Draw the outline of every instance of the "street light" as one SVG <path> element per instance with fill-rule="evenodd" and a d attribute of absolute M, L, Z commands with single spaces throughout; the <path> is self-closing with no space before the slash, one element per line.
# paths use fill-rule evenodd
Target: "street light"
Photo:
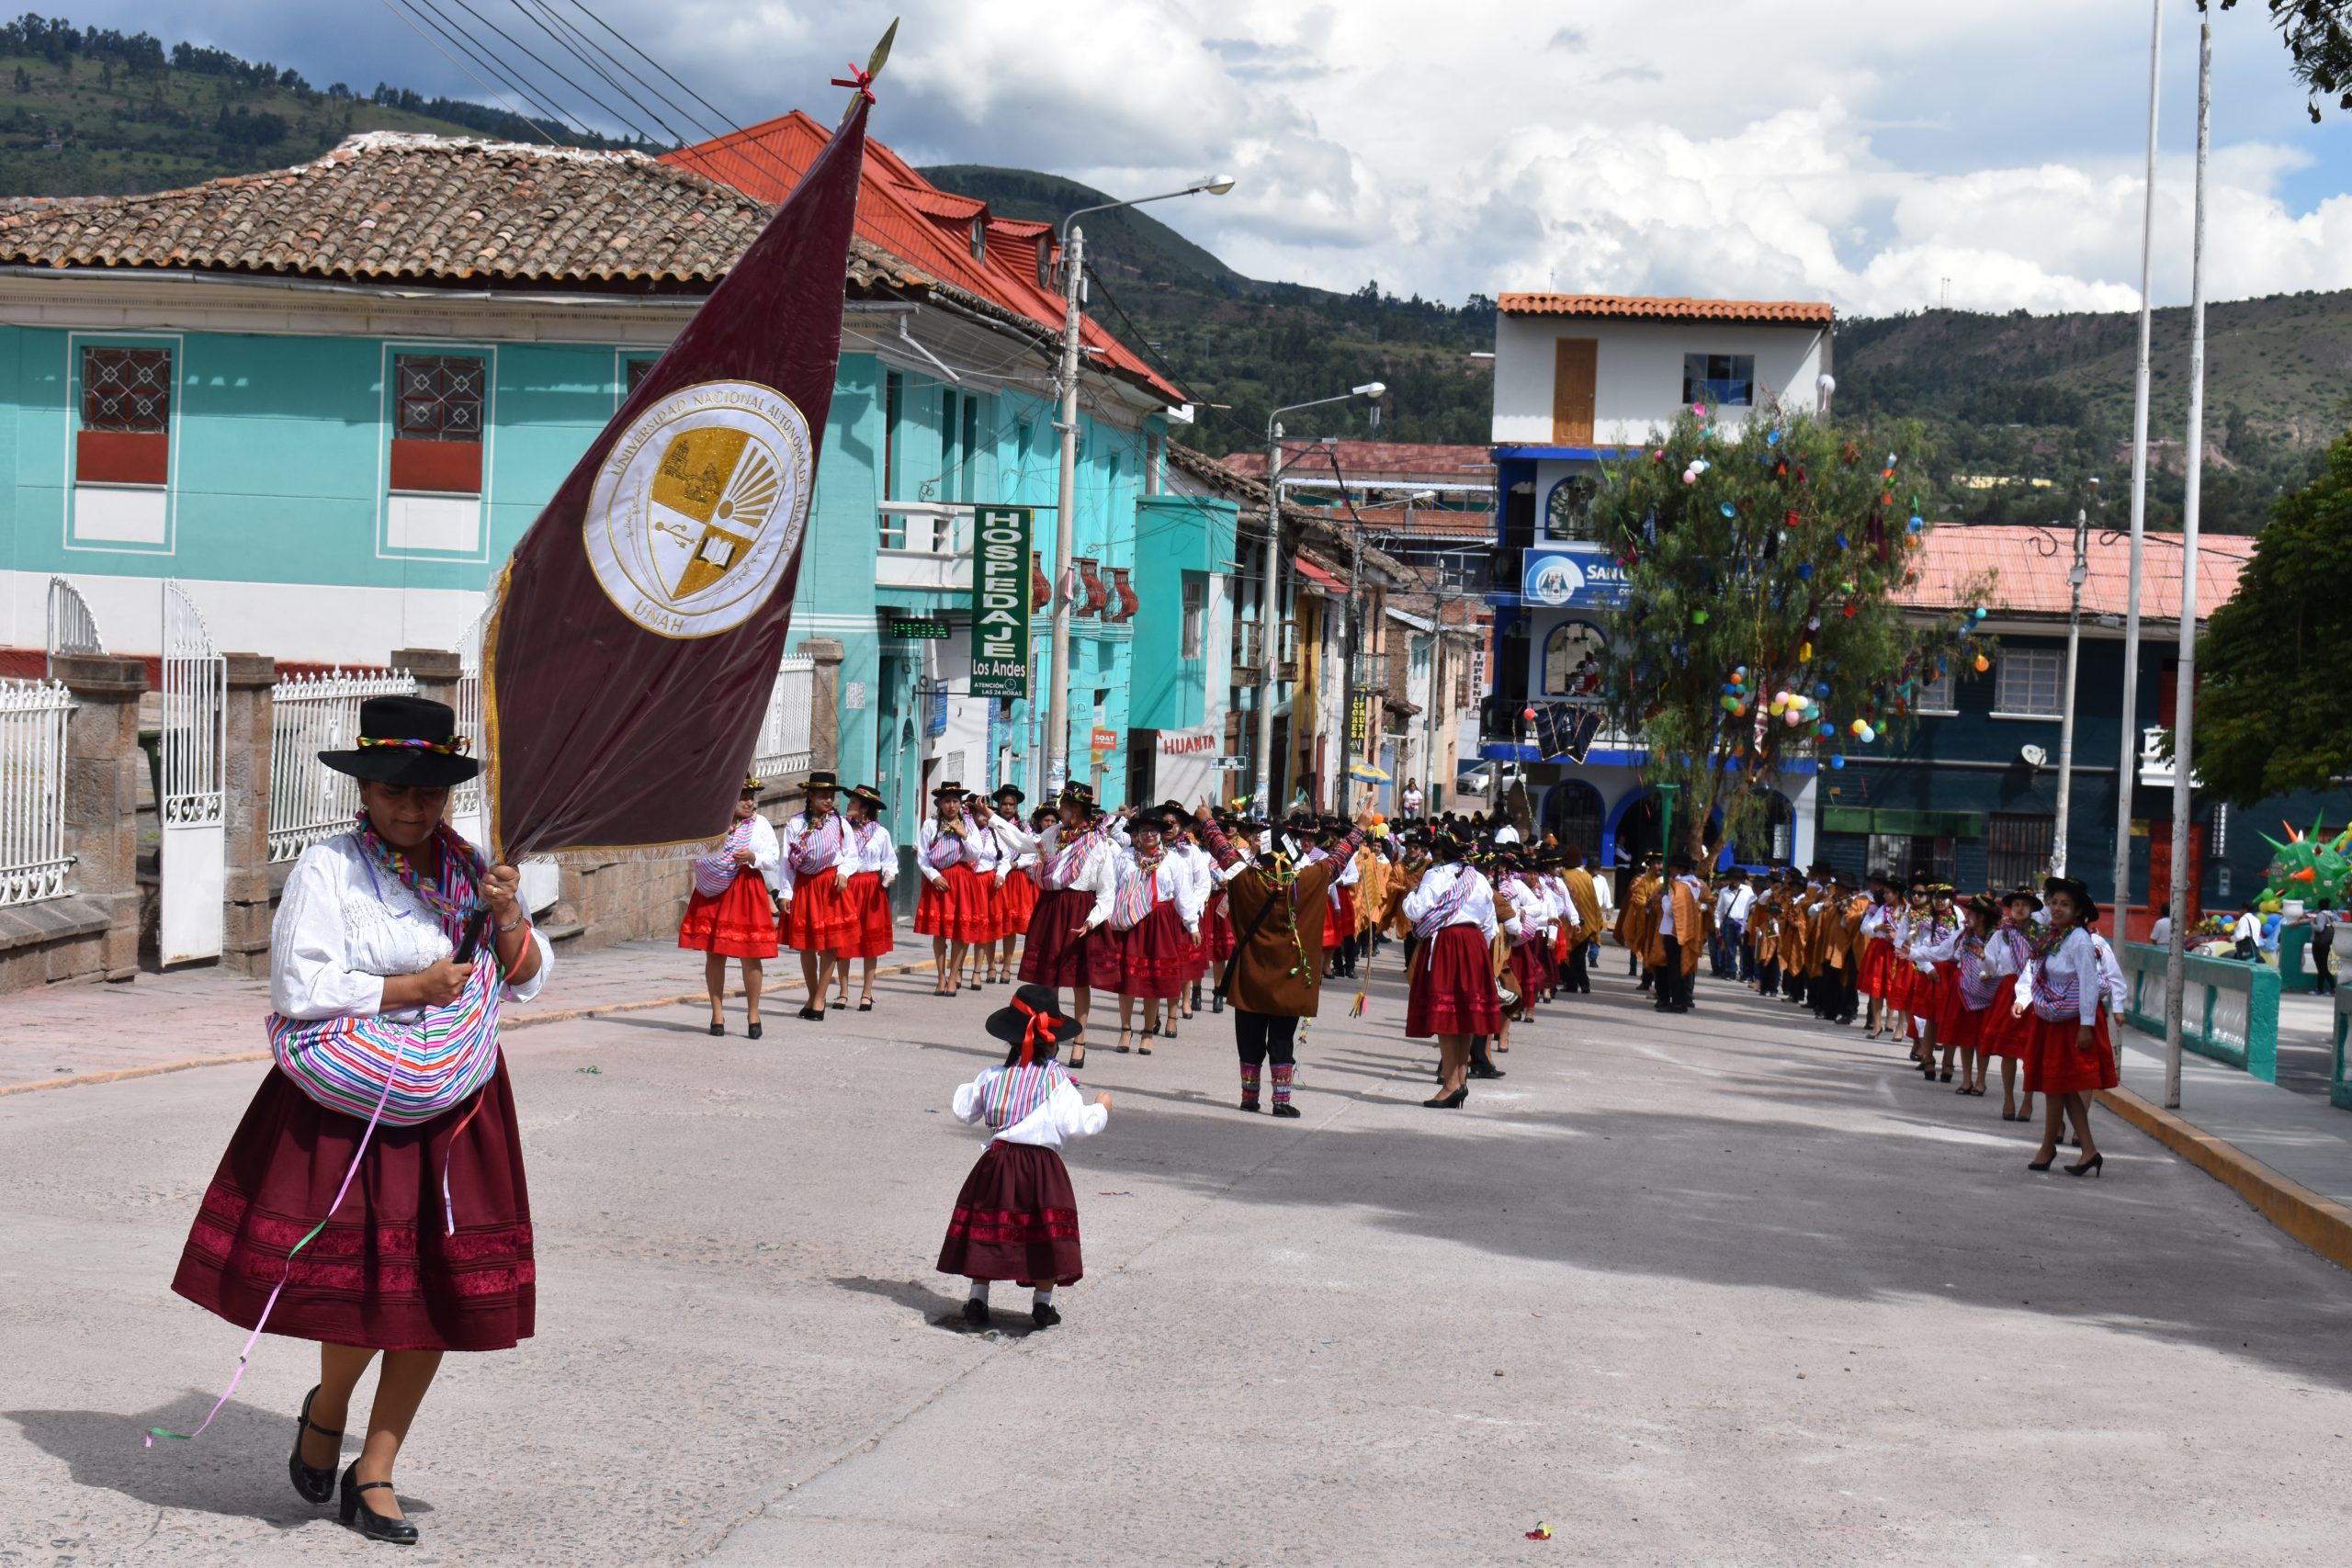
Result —
<path fill-rule="evenodd" d="M 1282 466 L 1280 415 L 1289 412 L 1344 401 L 1359 397 L 1377 400 L 1386 393 L 1384 382 L 1373 381 L 1351 388 L 1350 392 L 1280 407 L 1271 411 L 1267 426 L 1268 459 L 1266 484 L 1268 498 L 1268 529 L 1260 615 L 1261 633 L 1261 680 L 1257 696 L 1258 709 L 1255 797 L 1261 813 L 1269 820 L 1272 818 L 1272 698 L 1278 662 L 1281 558 L 1279 483 Z"/>
<path fill-rule="evenodd" d="M 1080 289 L 1083 268 L 1083 231 L 1073 225 L 1084 215 L 1203 193 L 1222 196 L 1235 187 L 1233 176 L 1218 174 L 1180 190 L 1124 201 L 1102 203 L 1069 213 L 1058 226 L 1062 247 L 1066 309 L 1059 373 L 1060 415 L 1055 426 L 1060 437 L 1054 574 L 1057 586 L 1066 581 L 1074 557 L 1079 372 L 1081 355 Z M 1041 794 L 1056 795 L 1068 779 L 1069 696 L 1075 681 L 1069 665 L 1070 597 L 1057 592 L 1051 626 L 1047 727 Z"/>

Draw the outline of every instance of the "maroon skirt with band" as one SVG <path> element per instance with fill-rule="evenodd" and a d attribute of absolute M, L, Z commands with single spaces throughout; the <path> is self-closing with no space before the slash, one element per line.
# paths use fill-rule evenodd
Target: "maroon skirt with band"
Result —
<path fill-rule="evenodd" d="M 1406 1035 L 1416 1039 L 1440 1034 L 1494 1034 L 1500 1032 L 1501 1015 L 1488 941 L 1476 925 L 1449 925 L 1418 950 L 1411 973 Z"/>
<path fill-rule="evenodd" d="M 422 1124 L 376 1127 L 341 1208 L 329 1214 L 368 1123 L 320 1105 L 275 1066 L 263 1079 L 205 1192 L 172 1282 L 175 1292 L 242 1328 L 252 1328 L 275 1286 L 286 1283 L 267 1322 L 270 1334 L 375 1349 L 468 1351 L 509 1348 L 534 1333 L 536 1275 L 526 1178 L 510 1079 L 503 1058 L 476 1098 Z M 293 1249 L 323 1218 L 330 1223 L 289 1260 Z"/>
<path fill-rule="evenodd" d="M 1063 1162 L 1055 1150 L 1036 1145 L 992 1142 L 982 1153 L 959 1191 L 936 1267 L 941 1272 L 981 1280 L 1072 1285 L 1083 1276 L 1076 1197 Z"/>
<path fill-rule="evenodd" d="M 1122 978 L 1117 990 L 1130 998 L 1168 999 L 1177 998 L 1196 975 L 1194 961 L 1200 950 L 1193 936 L 1185 931 L 1173 902 L 1158 903 L 1134 928 L 1115 934 L 1121 959 Z"/>
<path fill-rule="evenodd" d="M 1018 974 L 1020 981 L 1055 987 L 1085 987 L 1091 990 L 1116 991 L 1122 979 L 1121 954 L 1114 933 L 1101 925 L 1078 934 L 1096 902 L 1094 894 L 1079 888 L 1042 891 L 1026 931 Z"/>

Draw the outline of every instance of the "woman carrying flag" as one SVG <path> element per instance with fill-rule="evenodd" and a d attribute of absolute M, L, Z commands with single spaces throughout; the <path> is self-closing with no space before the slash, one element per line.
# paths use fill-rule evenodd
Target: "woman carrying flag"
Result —
<path fill-rule="evenodd" d="M 772 878 L 776 877 L 781 848 L 775 829 L 757 809 L 762 781 L 756 775 L 746 777 L 730 828 L 717 848 L 693 862 L 693 891 L 677 936 L 680 948 L 706 952 L 706 982 L 710 1008 L 709 1034 L 725 1035 L 724 996 L 728 958 L 739 959 L 742 970 L 750 1039 L 761 1039 L 762 961 L 778 956 L 778 936 L 772 911 Z"/>

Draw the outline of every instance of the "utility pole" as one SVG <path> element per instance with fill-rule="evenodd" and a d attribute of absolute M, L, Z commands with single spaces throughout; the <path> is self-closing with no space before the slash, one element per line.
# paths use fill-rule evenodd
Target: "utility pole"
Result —
<path fill-rule="evenodd" d="M 1257 722 L 1254 798 L 1260 815 L 1271 824 L 1278 817 L 1272 798 L 1272 782 L 1273 707 L 1277 683 L 1281 605 L 1281 524 L 1279 483 L 1282 426 L 1271 421 L 1267 455 L 1267 528 L 1264 570 L 1260 594 L 1261 675 L 1257 695 Z"/>
<path fill-rule="evenodd" d="M 2086 581 L 2087 510 L 2079 506 L 2074 537 L 2074 559 L 2068 574 L 2071 594 L 2069 628 L 2062 703 L 2062 727 L 2051 873 L 2061 877 L 2066 874 L 2072 783 L 2072 762 L 2075 719 L 2082 589 Z"/>
<path fill-rule="evenodd" d="M 2146 176 L 2143 190 L 2142 296 L 2135 380 L 2130 546 L 2114 859 L 2113 902 L 2116 930 L 2120 936 L 2130 898 L 2132 808 L 2141 745 L 2137 696 L 2148 449 L 2147 432 L 2151 381 L 2151 350 L 2153 221 L 2159 98 L 2163 0 L 2153 0 Z M 2154 888 L 2151 885 L 2148 899 L 2154 902 Z"/>
<path fill-rule="evenodd" d="M 2171 927 L 2165 985 L 2165 1108 L 2179 1108 L 2190 856 L 2198 558 L 2201 502 L 2201 459 L 2205 355 L 2205 307 L 2202 272 L 2206 232 L 2206 177 L 2210 141 L 2211 39 L 2210 21 L 2200 24 L 2188 400 L 2186 435 L 2186 466 L 2172 805 L 2172 845 L 2170 874 Z"/>
<path fill-rule="evenodd" d="M 1352 818 L 1348 806 L 1352 795 L 1358 675 L 1357 668 L 1365 640 L 1358 583 L 1362 573 L 1362 527 L 1351 519 L 1351 568 L 1347 596 L 1348 660 L 1342 671 L 1342 728 L 1339 786 L 1334 797 L 1334 815 Z M 1366 716 L 1366 750 L 1369 754 L 1369 724 Z"/>
<path fill-rule="evenodd" d="M 1069 660 L 1073 593 L 1062 591 L 1071 573 L 1075 548 L 1075 499 L 1078 432 L 1078 391 L 1080 352 L 1080 285 L 1084 241 L 1082 228 L 1069 227 L 1063 246 L 1066 312 L 1059 375 L 1059 458 L 1046 732 L 1041 796 L 1050 802 L 1068 783 L 1069 701 L 1073 682 Z"/>

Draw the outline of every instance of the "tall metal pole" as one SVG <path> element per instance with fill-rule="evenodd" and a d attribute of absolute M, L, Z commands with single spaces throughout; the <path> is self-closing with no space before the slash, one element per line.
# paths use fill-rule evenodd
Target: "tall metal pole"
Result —
<path fill-rule="evenodd" d="M 1347 598 L 1347 662 L 1341 673 L 1342 721 L 1339 786 L 1334 796 L 1334 815 L 1353 819 L 1348 806 L 1352 794 L 1357 693 L 1357 666 L 1365 641 L 1358 582 L 1362 573 L 1362 538 L 1360 526 L 1351 526 L 1351 571 Z M 1367 762 L 1371 754 L 1369 720 L 1367 713 L 1365 746 Z"/>
<path fill-rule="evenodd" d="M 2075 533 L 2075 556 L 2069 573 L 2071 594 L 2069 627 L 2062 699 L 2062 725 L 2052 863 L 2052 875 L 2066 875 L 2072 785 L 2072 761 L 2075 733 L 2082 589 L 2086 579 L 2087 509 L 2079 508 Z"/>
<path fill-rule="evenodd" d="M 1267 530 L 1264 570 L 1261 596 L 1261 677 L 1258 694 L 1255 798 L 1261 814 L 1271 823 L 1277 816 L 1272 797 L 1272 758 L 1281 605 L 1280 592 L 1281 572 L 1279 479 L 1281 465 L 1280 425 L 1270 421 L 1267 455 Z"/>
<path fill-rule="evenodd" d="M 1075 548 L 1076 480 L 1078 440 L 1078 400 L 1080 355 L 1080 279 L 1082 276 L 1083 231 L 1071 227 L 1064 245 L 1065 319 L 1060 369 L 1059 458 L 1054 568 L 1055 601 L 1051 626 L 1045 771 L 1039 794 L 1050 800 L 1068 781 L 1069 703 L 1073 683 L 1070 658 L 1072 594 L 1062 591 L 1069 578 Z"/>
<path fill-rule="evenodd" d="M 2129 564 L 2112 897 L 2119 937 L 2130 900 L 2131 823 L 2141 742 L 2137 696 L 2148 447 L 2147 432 L 2151 381 L 2152 255 L 2163 9 L 2163 0 L 2153 0 L 2146 177 L 2143 191 L 2142 297 L 2136 367 Z"/>
<path fill-rule="evenodd" d="M 2206 229 L 2206 176 L 2210 141 L 2211 39 L 2210 22 L 2200 23 L 2188 399 L 2186 434 L 2186 467 L 2172 806 L 2171 906 L 2173 911 L 2165 984 L 2165 1107 L 2179 1107 L 2190 852 L 2199 535 L 2201 507 L 2201 457 L 2205 356 L 2205 310 L 2202 271 Z"/>

